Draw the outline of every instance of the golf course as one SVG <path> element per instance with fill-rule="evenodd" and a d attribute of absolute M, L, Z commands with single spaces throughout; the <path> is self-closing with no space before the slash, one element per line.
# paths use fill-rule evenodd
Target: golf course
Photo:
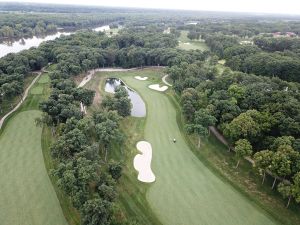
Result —
<path fill-rule="evenodd" d="M 135 174 L 136 184 L 144 187 L 147 185 L 146 199 L 151 209 L 162 224 L 171 225 L 181 225 L 216 224 L 224 225 L 233 224 L 258 225 L 277 224 L 267 213 L 245 196 L 239 192 L 209 169 L 192 152 L 187 144 L 183 134 L 178 125 L 176 119 L 176 109 L 165 92 L 161 92 L 150 89 L 148 85 L 160 83 L 163 75 L 162 70 L 154 70 L 148 69 L 126 72 L 98 73 L 98 76 L 113 77 L 119 77 L 130 87 L 139 93 L 145 102 L 147 107 L 147 115 L 145 120 L 142 140 L 135 141 L 148 141 L 152 146 L 152 162 L 151 167 L 156 179 L 152 184 L 145 184 L 137 180 L 137 171 Z M 137 75 L 143 77 L 148 75 L 149 79 L 145 81 L 138 80 L 133 77 Z M 131 148 L 137 155 L 138 151 L 135 147 L 136 143 L 132 143 Z M 172 141 L 176 138 L 176 144 Z M 133 164 L 126 166 L 133 167 Z"/>
<path fill-rule="evenodd" d="M 35 125 L 35 119 L 42 114 L 38 109 L 38 103 L 47 97 L 49 79 L 47 75 L 43 75 L 33 87 L 24 103 L 22 104 L 21 108 L 12 115 L 6 120 L 3 128 L 0 134 L 0 171 L 2 171 L 0 179 L 0 211 L 1 225 L 23 224 L 30 225 L 66 225 L 67 223 L 64 216 L 59 202 L 54 189 L 47 173 L 44 162 L 41 142 L 42 128 Z"/>

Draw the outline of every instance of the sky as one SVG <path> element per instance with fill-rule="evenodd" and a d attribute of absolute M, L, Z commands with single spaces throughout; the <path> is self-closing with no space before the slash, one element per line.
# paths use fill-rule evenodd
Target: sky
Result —
<path fill-rule="evenodd" d="M 295 14 L 300 15 L 300 0 L 233 0 L 0 0 L 6 2 L 30 2 L 49 3 L 87 5 L 110 6 L 130 7 L 147 8 L 154 8 L 175 9 L 194 10 L 217 11 L 244 12 L 270 13 L 291 14 Z"/>

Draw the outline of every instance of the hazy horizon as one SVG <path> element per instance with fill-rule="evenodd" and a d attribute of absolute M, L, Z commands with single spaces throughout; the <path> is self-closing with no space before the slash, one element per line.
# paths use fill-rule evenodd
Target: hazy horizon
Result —
<path fill-rule="evenodd" d="M 96 0 L 76 0 L 78 1 L 63 0 L 0 0 L 0 2 L 7 2 L 14 3 L 12 2 L 25 3 L 62 4 L 71 5 L 94 6 L 117 7 L 149 8 L 154 9 L 174 9 L 189 10 L 210 11 L 231 12 L 260 13 L 283 14 L 296 15 L 300 15 L 300 1 L 288 0 L 283 1 L 281 0 L 275 0 L 271 2 L 267 1 L 256 0 L 248 1 L 238 1 L 230 0 L 224 1 L 220 0 L 198 1 L 191 0 L 179 1 L 180 0 L 169 1 L 151 0 L 153 1 L 137 0 L 111 0 L 108 2 L 100 2 Z"/>

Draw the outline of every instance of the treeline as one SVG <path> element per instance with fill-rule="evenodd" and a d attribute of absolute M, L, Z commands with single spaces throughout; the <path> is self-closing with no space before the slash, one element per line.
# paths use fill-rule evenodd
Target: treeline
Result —
<path fill-rule="evenodd" d="M 273 18 L 269 17 L 261 19 L 258 17 L 247 18 L 243 17 L 233 19 L 229 19 L 225 17 L 216 19 L 206 19 L 198 20 L 198 24 L 192 25 L 179 26 L 180 29 L 188 30 L 192 33 L 205 34 L 215 34 L 217 33 L 232 36 L 237 36 L 242 38 L 246 38 L 253 37 L 259 34 L 266 33 L 271 33 L 280 32 L 284 33 L 288 32 L 292 32 L 296 34 L 300 34 L 300 23 L 298 20 L 288 21 L 284 21 L 279 18 Z"/>
<path fill-rule="evenodd" d="M 1 99 L 10 99 L 18 95 L 23 92 L 23 82 L 28 73 L 32 71 L 39 70 L 49 63 L 53 63 L 57 64 L 57 69 L 65 77 L 76 75 L 94 68 L 105 67 L 123 67 L 127 68 L 131 67 L 152 66 L 168 66 L 177 64 L 183 61 L 190 62 L 197 60 L 203 60 L 209 56 L 207 52 L 203 53 L 200 51 L 186 51 L 174 48 L 177 44 L 177 42 L 172 34 L 164 34 L 160 32 L 151 32 L 146 29 L 134 32 L 124 30 L 120 35 L 109 37 L 102 33 L 88 31 L 84 31 L 41 44 L 40 47 L 26 50 L 16 54 L 10 54 L 0 59 L 0 107 L 1 105 Z"/>
<path fill-rule="evenodd" d="M 276 38 L 272 37 L 263 37 L 259 36 L 254 38 L 254 44 L 263 50 L 271 52 L 280 51 L 284 51 L 288 50 L 300 54 L 300 40 L 299 38 L 279 37 Z"/>
<path fill-rule="evenodd" d="M 199 137 L 199 147 L 201 144 L 201 138 L 209 136 L 209 126 L 217 126 L 230 142 L 232 147 L 236 153 L 237 167 L 241 158 L 248 157 L 253 157 L 255 162 L 256 167 L 261 173 L 264 179 L 266 172 L 270 172 L 275 177 L 273 187 L 275 187 L 277 179 L 285 179 L 290 182 L 283 181 L 278 187 L 278 191 L 286 198 L 294 197 L 295 201 L 300 203 L 300 184 L 299 180 L 300 174 L 300 96 L 299 92 L 300 86 L 298 83 L 291 83 L 275 78 L 269 78 L 225 70 L 222 75 L 217 77 L 213 76 L 213 70 L 202 62 L 194 63 L 189 65 L 185 63 L 178 66 L 171 67 L 168 71 L 175 83 L 174 87 L 177 92 L 181 94 L 181 100 L 182 110 L 187 123 L 186 128 L 189 133 L 196 133 Z"/>
<path fill-rule="evenodd" d="M 278 77 L 284 80 L 291 81 L 295 81 L 300 82 L 300 56 L 296 53 L 288 50 L 281 52 L 277 51 L 271 52 L 267 52 L 260 48 L 255 45 L 243 45 L 239 43 L 237 38 L 220 34 L 218 35 L 203 35 L 207 45 L 211 48 L 211 51 L 215 53 L 219 58 L 223 58 L 227 61 L 225 65 L 230 67 L 231 69 L 248 73 L 252 73 L 265 76 L 272 77 Z M 273 47 L 265 45 L 261 42 L 260 43 L 264 48 L 273 48 Z M 263 39 L 257 39 L 256 42 L 260 42 L 258 41 Z M 277 45 L 278 49 L 280 47 Z"/>
<path fill-rule="evenodd" d="M 111 23 L 124 21 L 125 17 L 121 14 L 117 14 L 117 13 L 113 15 L 109 14 L 81 14 L 61 13 L 57 14 L 49 13 L 50 14 L 42 13 L 0 13 L 0 38 L 16 38 L 31 37 L 35 35 L 38 36 L 57 31 L 57 28 L 73 29 L 80 29 L 104 25 L 107 25 Z"/>

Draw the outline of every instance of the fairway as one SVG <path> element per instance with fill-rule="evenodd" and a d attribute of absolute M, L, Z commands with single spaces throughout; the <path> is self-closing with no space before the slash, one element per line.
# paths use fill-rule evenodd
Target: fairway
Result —
<path fill-rule="evenodd" d="M 65 225 L 67 224 L 63 214 L 57 197 L 47 173 L 44 163 L 41 146 L 41 136 L 42 128 L 36 127 L 34 120 L 42 114 L 36 110 L 30 110 L 19 113 L 8 121 L 7 125 L 0 137 L 0 169 L 1 173 L 0 182 L 0 225 Z"/>
<path fill-rule="evenodd" d="M 156 181 L 152 184 L 148 184 L 150 188 L 147 193 L 147 199 L 151 207 L 163 224 L 170 225 L 202 225 L 206 224 L 217 225 L 259 225 L 278 224 L 272 219 L 265 212 L 247 198 L 221 179 L 207 168 L 191 151 L 185 141 L 180 131 L 176 121 L 176 111 L 166 94 L 151 90 L 147 87 L 152 83 L 150 77 L 150 81 L 139 81 L 133 78 L 137 75 L 144 76 L 143 71 L 139 72 L 126 72 L 118 74 L 128 85 L 138 91 L 146 103 L 147 107 L 147 116 L 144 137 L 151 144 L 153 149 L 152 170 L 156 177 Z M 177 140 L 176 144 L 172 142 L 173 137 Z"/>
<path fill-rule="evenodd" d="M 204 41 L 205 40 L 190 40 L 187 36 L 188 32 L 186 31 L 181 31 L 181 34 L 178 40 L 179 40 L 179 45 L 178 47 L 185 50 L 194 50 L 198 49 L 202 51 L 208 51 L 209 49 L 209 48 Z"/>

